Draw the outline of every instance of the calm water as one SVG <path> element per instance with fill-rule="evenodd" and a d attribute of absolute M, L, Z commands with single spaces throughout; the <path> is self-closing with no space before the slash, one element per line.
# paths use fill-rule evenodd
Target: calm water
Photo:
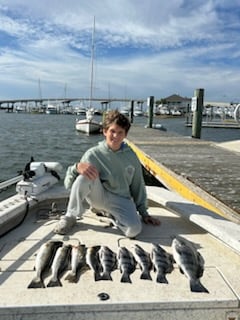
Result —
<path fill-rule="evenodd" d="M 7 113 L 1 110 L 0 115 L 0 162 L 1 166 L 0 177 L 0 181 L 6 180 L 17 175 L 18 171 L 23 169 L 32 155 L 36 161 L 58 161 L 63 165 L 64 169 L 62 175 L 64 176 L 67 166 L 79 160 L 84 152 L 91 146 L 103 139 L 102 135 L 86 135 L 75 131 L 75 122 L 76 116 L 72 115 L 48 115 Z M 240 139 L 240 129 L 224 129 L 202 128 L 201 138 L 207 140 L 220 142 Z M 173 119 L 154 119 L 154 123 L 161 123 L 169 130 L 185 136 L 191 136 L 191 129 L 184 126 L 185 118 L 175 118 Z M 143 125 L 147 124 L 147 118 L 143 117 L 134 118 L 134 123 Z"/>

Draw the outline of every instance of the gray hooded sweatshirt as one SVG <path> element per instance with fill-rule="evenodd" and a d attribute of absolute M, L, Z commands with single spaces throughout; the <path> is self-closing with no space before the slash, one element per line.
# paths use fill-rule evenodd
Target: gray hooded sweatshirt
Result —
<path fill-rule="evenodd" d="M 80 162 L 86 162 L 90 163 L 96 167 L 99 173 L 99 177 L 104 188 L 110 192 L 126 198 L 132 198 L 140 215 L 144 216 L 148 215 L 147 208 L 147 201 L 145 184 L 144 182 L 141 164 L 138 158 L 132 149 L 124 142 L 122 143 L 121 147 L 118 151 L 114 151 L 109 148 L 105 140 L 103 140 L 93 147 L 87 150 L 81 158 Z M 77 162 L 72 166 L 68 167 L 68 168 L 64 182 L 66 188 L 69 189 L 78 175 L 76 168 Z"/>

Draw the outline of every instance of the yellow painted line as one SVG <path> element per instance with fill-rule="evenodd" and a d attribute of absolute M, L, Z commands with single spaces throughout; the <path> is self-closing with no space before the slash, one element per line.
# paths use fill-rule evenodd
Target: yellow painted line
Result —
<path fill-rule="evenodd" d="M 146 169 L 148 171 L 155 177 L 159 176 L 163 182 L 165 182 L 166 186 L 172 190 L 176 191 L 179 194 L 186 199 L 195 203 L 201 206 L 222 216 L 226 216 L 221 210 L 208 202 L 192 190 L 191 190 L 174 177 L 158 164 L 154 160 L 148 156 L 131 142 L 127 140 L 128 145 L 130 146 L 137 155 L 140 160 L 142 164 Z"/>

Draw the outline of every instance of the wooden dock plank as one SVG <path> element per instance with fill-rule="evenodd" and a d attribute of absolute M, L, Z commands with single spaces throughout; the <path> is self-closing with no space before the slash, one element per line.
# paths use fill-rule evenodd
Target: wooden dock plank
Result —
<path fill-rule="evenodd" d="M 145 128 L 139 126 L 133 125 L 128 135 L 128 142 L 138 155 L 144 166 L 154 174 L 164 184 L 170 189 L 177 191 L 190 200 L 206 207 L 216 212 L 240 221 L 240 183 L 239 160 L 239 154 L 219 147 L 215 143 L 208 141 L 175 135 L 174 133 L 164 132 L 160 130 Z M 170 183 L 169 179 L 164 176 L 165 171 L 170 173 L 178 183 Z M 161 167 L 160 176 L 155 172 Z M 198 198 L 204 199 L 202 203 Z M 182 191 L 186 187 L 188 191 Z"/>

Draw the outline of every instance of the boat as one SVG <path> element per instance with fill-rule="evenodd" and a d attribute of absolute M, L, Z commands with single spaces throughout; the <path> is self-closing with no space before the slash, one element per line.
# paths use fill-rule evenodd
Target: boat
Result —
<path fill-rule="evenodd" d="M 239 104 L 235 107 L 234 112 L 234 118 L 237 123 L 240 123 L 240 104 Z"/>
<path fill-rule="evenodd" d="M 83 132 L 89 134 L 99 133 L 101 131 L 102 127 L 102 123 L 95 120 L 94 119 L 94 109 L 88 109 L 86 112 L 86 118 L 78 120 L 77 118 L 75 126 L 77 131 Z"/>
<path fill-rule="evenodd" d="M 86 111 L 87 111 L 85 107 L 77 107 L 76 106 L 75 111 L 74 113 L 78 115 L 86 115 Z"/>
<path fill-rule="evenodd" d="M 16 113 L 26 113 L 26 106 L 17 106 L 15 110 Z"/>
<path fill-rule="evenodd" d="M 90 105 L 92 105 L 93 91 L 93 77 L 94 57 L 94 45 L 95 25 L 95 16 L 94 19 L 93 27 L 92 40 L 91 61 L 91 73 L 90 90 L 89 107 L 87 108 L 85 113 L 86 117 L 85 119 L 79 120 L 76 121 L 75 127 L 77 131 L 83 132 L 88 134 L 97 133 L 101 131 L 102 124 L 96 120 L 94 119 L 95 109 Z"/>
<path fill-rule="evenodd" d="M 206 116 L 204 117 L 204 121 L 200 122 L 202 127 L 216 128 L 220 128 L 239 129 L 240 127 L 240 104 L 236 104 L 238 105 L 232 106 L 232 105 L 228 107 L 216 106 L 211 106 L 206 108 Z M 192 113 L 190 113 L 190 117 L 187 117 L 187 122 L 186 120 L 185 126 L 190 127 L 192 127 L 193 122 L 192 117 Z"/>
<path fill-rule="evenodd" d="M 31 107 L 30 110 L 31 115 L 32 114 L 36 114 L 43 113 L 43 110 L 39 107 Z"/>
<path fill-rule="evenodd" d="M 1 298 L 0 307 L 1 320 L 16 319 L 37 320 L 45 320 L 69 318 L 70 313 L 72 319 L 114 319 L 119 320 L 125 318 L 135 320 L 150 317 L 156 319 L 169 319 L 180 320 L 188 318 L 197 320 L 206 319 L 230 320 L 239 318 L 240 310 L 239 304 L 240 290 L 239 278 L 240 274 L 240 256 L 239 226 L 195 204 L 164 188 L 147 186 L 147 192 L 150 214 L 161 219 L 162 226 L 143 225 L 142 233 L 134 239 L 126 238 L 110 224 L 107 217 L 99 216 L 88 207 L 70 235 L 62 236 L 53 233 L 54 226 L 65 211 L 69 195 L 58 176 L 63 171 L 60 162 L 34 162 L 30 163 L 30 171 L 6 184 L 16 182 L 16 194 L 0 202 L 0 234 L 1 238 L 0 251 L 0 294 Z M 170 254 L 172 253 L 172 239 L 179 234 L 195 245 L 206 262 L 201 281 L 209 292 L 191 292 L 189 281 L 180 271 L 175 261 L 173 270 L 166 274 L 165 283 L 158 283 L 156 271 L 150 270 L 151 280 L 141 280 L 141 270 L 138 266 L 130 276 L 131 283 L 120 282 L 122 276 L 119 265 L 112 273 L 112 281 L 100 280 L 95 282 L 92 269 L 83 269 L 74 282 L 65 280 L 70 269 L 59 275 L 60 285 L 55 287 L 48 287 L 52 275 L 51 271 L 42 277 L 43 288 L 33 288 L 29 286 L 36 274 L 34 266 L 41 248 L 50 241 L 58 241 L 75 246 L 79 245 L 79 241 L 88 248 L 98 245 L 108 246 L 116 253 L 120 247 L 127 247 L 130 251 L 135 243 L 150 253 L 153 242 L 159 244 Z"/>
<path fill-rule="evenodd" d="M 172 109 L 171 111 L 171 115 L 176 116 L 182 116 L 182 112 L 181 111 L 176 109 Z"/>
<path fill-rule="evenodd" d="M 103 115 L 103 111 L 100 109 L 94 109 L 94 115 L 98 115 L 101 116 Z"/>
<path fill-rule="evenodd" d="M 84 107 L 83 102 L 81 102 L 80 105 L 75 106 L 74 109 L 74 113 L 77 115 L 86 115 L 86 110 L 87 112 L 85 105 Z"/>
<path fill-rule="evenodd" d="M 129 116 L 130 112 L 130 108 L 127 106 L 123 106 L 125 107 L 120 108 L 119 112 L 124 115 L 127 116 Z"/>
<path fill-rule="evenodd" d="M 57 114 L 58 112 L 58 107 L 56 105 L 48 104 L 46 108 L 46 114 Z"/>
<path fill-rule="evenodd" d="M 133 112 L 134 116 L 141 117 L 139 116 L 144 116 L 144 114 L 143 110 L 139 108 L 135 108 Z"/>
<path fill-rule="evenodd" d="M 167 131 L 167 128 L 165 127 L 160 123 L 153 123 L 151 127 L 151 128 L 156 129 L 163 131 Z M 145 125 L 144 128 L 149 128 L 149 125 Z"/>

